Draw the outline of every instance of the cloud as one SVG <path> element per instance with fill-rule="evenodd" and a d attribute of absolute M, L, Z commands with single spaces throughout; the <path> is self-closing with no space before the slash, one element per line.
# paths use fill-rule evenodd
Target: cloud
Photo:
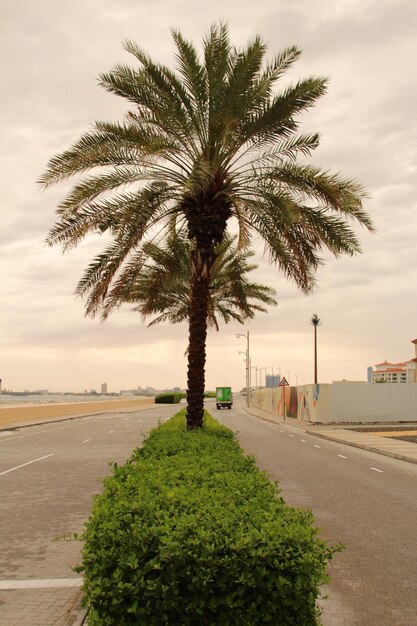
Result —
<path fill-rule="evenodd" d="M 243 386 L 246 374 L 238 351 L 245 348 L 234 334 L 250 328 L 253 365 L 287 370 L 300 381 L 312 379 L 311 313 L 317 312 L 324 322 L 320 330 L 319 372 L 326 380 L 365 377 L 366 365 L 386 359 L 399 360 L 412 356 L 410 340 L 417 336 L 415 320 L 417 265 L 415 256 L 417 128 L 414 122 L 417 97 L 415 74 L 417 5 L 410 0 L 337 0 L 329 4 L 318 0 L 280 2 L 218 1 L 197 5 L 189 0 L 143 0 L 44 1 L 24 4 L 3 0 L 0 45 L 3 84 L 6 88 L 0 134 L 2 158 L 1 185 L 0 269 L 1 283 L 0 334 L 2 357 L 0 373 L 7 387 L 24 388 L 82 389 L 96 387 L 106 379 L 112 390 L 134 386 L 186 386 L 187 327 L 166 325 L 148 329 L 127 306 L 114 314 L 105 324 L 84 317 L 83 302 L 72 295 L 85 267 L 105 242 L 93 238 L 68 255 L 62 255 L 59 247 L 49 248 L 43 242 L 55 218 L 55 208 L 66 192 L 66 184 L 43 193 L 36 183 L 50 156 L 69 147 L 96 119 L 120 120 L 127 108 L 123 101 L 98 87 L 97 76 L 119 62 L 134 64 L 134 59 L 123 50 L 121 42 L 130 37 L 161 62 L 173 65 L 173 47 L 169 27 L 178 28 L 198 45 L 213 21 L 228 21 L 234 42 L 239 46 L 258 33 L 268 42 L 270 56 L 294 42 L 304 50 L 284 84 L 312 74 L 329 76 L 328 92 L 301 121 L 301 130 L 319 130 L 322 141 L 312 160 L 321 166 L 359 180 L 370 194 L 365 203 L 378 231 L 374 236 L 358 230 L 364 254 L 334 261 L 329 255 L 317 275 L 318 286 L 311 296 L 305 296 L 262 257 L 263 245 L 257 245 L 257 279 L 277 289 L 279 305 L 243 327 L 234 324 L 209 333 L 207 353 L 207 386 L 227 381 L 237 388 Z"/>

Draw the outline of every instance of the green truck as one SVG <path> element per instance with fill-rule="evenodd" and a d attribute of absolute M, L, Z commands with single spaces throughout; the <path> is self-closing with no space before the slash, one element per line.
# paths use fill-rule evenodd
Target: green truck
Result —
<path fill-rule="evenodd" d="M 233 396 L 231 387 L 216 387 L 216 409 L 225 408 L 231 409 L 233 404 Z"/>

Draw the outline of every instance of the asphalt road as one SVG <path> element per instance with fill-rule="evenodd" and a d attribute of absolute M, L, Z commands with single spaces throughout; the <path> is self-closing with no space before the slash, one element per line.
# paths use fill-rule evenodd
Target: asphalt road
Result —
<path fill-rule="evenodd" d="M 284 498 L 288 504 L 312 509 L 323 536 L 332 543 L 343 542 L 347 547 L 344 553 L 336 555 L 331 567 L 332 582 L 326 589 L 329 599 L 322 601 L 324 626 L 417 626 L 417 466 L 314 437 L 288 425 L 274 425 L 251 416 L 238 406 L 239 399 L 232 410 L 216 411 L 214 402 L 207 402 L 210 412 L 237 432 L 244 451 L 256 455 L 259 467 L 266 470 L 273 479 L 279 480 Z M 0 579 L 66 579 L 79 576 L 70 569 L 79 561 L 79 542 L 63 540 L 64 536 L 80 531 L 91 509 L 92 497 L 101 490 L 102 480 L 110 472 L 109 463 L 125 461 L 149 429 L 178 410 L 178 405 L 131 413 L 107 414 L 0 433 Z M 0 593 L 0 625 L 66 624 L 57 617 L 55 621 L 10 621 L 19 609 L 16 591 Z M 52 593 L 43 601 L 57 602 Z"/>
<path fill-rule="evenodd" d="M 258 466 L 280 483 L 283 497 L 288 504 L 312 510 L 323 537 L 333 544 L 342 542 L 347 550 L 335 556 L 330 568 L 331 582 L 325 590 L 330 598 L 322 601 L 324 626 L 417 626 L 417 465 L 318 438 L 288 424 L 278 425 L 263 421 L 246 413 L 235 403 L 233 410 L 217 410 L 210 406 L 210 412 L 221 421 L 236 431 L 245 453 L 256 455 Z"/>
<path fill-rule="evenodd" d="M 15 578 L 31 578 L 68 577 L 71 567 L 78 559 L 79 547 L 77 542 L 60 541 L 63 537 L 81 531 L 85 520 L 90 513 L 93 495 L 101 491 L 103 478 L 111 472 L 110 463 L 123 463 L 143 439 L 143 434 L 158 423 L 178 411 L 177 405 L 172 407 L 154 408 L 133 413 L 105 414 L 52 423 L 0 433 L 0 546 L 1 552 L 0 579 Z"/>

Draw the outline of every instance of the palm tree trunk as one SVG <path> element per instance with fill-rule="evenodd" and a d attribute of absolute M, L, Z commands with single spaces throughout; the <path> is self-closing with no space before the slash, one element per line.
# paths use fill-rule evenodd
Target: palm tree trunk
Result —
<path fill-rule="evenodd" d="M 314 326 L 314 383 L 317 384 L 317 326 Z"/>
<path fill-rule="evenodd" d="M 187 394 L 187 430 L 203 427 L 204 406 L 205 378 L 206 346 L 208 305 L 208 300 L 210 280 L 210 275 L 202 276 L 199 272 L 193 275 L 191 287 L 191 307 L 189 321 L 189 330 Z"/>

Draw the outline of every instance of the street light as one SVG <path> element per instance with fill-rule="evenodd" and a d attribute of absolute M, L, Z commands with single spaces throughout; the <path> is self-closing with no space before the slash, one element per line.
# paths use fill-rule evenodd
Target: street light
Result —
<path fill-rule="evenodd" d="M 255 372 L 255 386 L 257 389 L 258 385 L 258 369 L 260 369 L 256 366 L 251 366 L 251 373 L 254 368 Z M 251 387 L 252 389 L 252 386 Z"/>
<path fill-rule="evenodd" d="M 260 385 L 262 388 L 262 370 L 266 371 L 265 372 L 264 377 L 264 386 L 266 389 L 266 381 L 267 371 L 267 367 L 261 367 L 260 370 Z"/>
<path fill-rule="evenodd" d="M 249 366 L 250 361 L 249 340 L 249 330 L 245 333 L 236 333 L 236 337 L 245 337 L 247 342 L 246 353 L 246 402 L 248 408 L 250 405 L 250 364 Z"/>
<path fill-rule="evenodd" d="M 277 370 L 278 368 L 278 384 L 280 383 L 281 379 L 281 369 L 280 367 L 276 367 Z"/>
<path fill-rule="evenodd" d="M 291 385 L 290 376 L 290 372 L 289 370 L 285 372 L 288 374 L 288 381 L 290 387 Z"/>

